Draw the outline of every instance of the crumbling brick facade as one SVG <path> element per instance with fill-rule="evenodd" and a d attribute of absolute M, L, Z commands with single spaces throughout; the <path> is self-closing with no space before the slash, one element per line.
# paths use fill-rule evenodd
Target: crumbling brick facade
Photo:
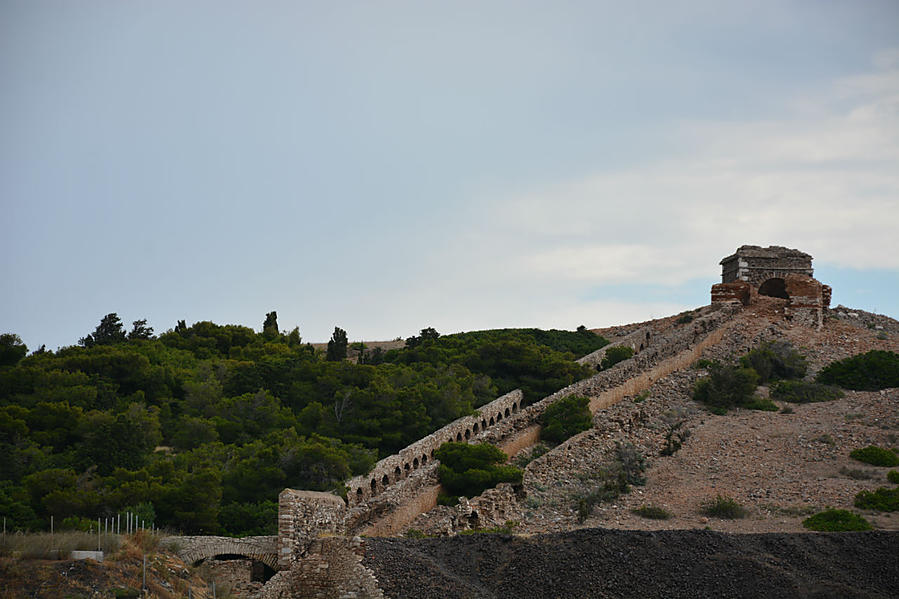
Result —
<path fill-rule="evenodd" d="M 744 305 L 750 305 L 758 295 L 780 298 L 786 300 L 785 315 L 796 323 L 819 328 L 823 325 L 824 315 L 830 304 L 832 289 L 813 278 L 812 256 L 798 250 L 779 246 L 760 247 L 743 245 L 734 254 L 721 260 L 723 282 L 712 286 L 711 295 L 712 304 L 738 301 Z"/>

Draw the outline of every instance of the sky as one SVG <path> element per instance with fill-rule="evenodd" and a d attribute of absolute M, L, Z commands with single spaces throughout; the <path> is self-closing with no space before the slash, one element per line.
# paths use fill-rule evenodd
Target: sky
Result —
<path fill-rule="evenodd" d="M 0 281 L 0 332 L 16 332 L 30 348 L 72 346 L 111 311 L 129 323 L 146 318 L 159 334 L 182 320 L 242 324 L 260 330 L 267 311 L 277 310 L 280 329 L 298 327 L 305 341 L 326 341 L 338 325 L 355 341 L 409 337 L 428 325 L 443 333 L 503 327 L 599 327 L 670 315 L 709 303 L 709 287 L 720 280 L 720 260 L 744 244 L 789 246 L 813 254 L 816 278 L 833 286 L 833 302 L 899 317 L 899 4 L 893 0 L 614 2 L 596 1 L 402 1 L 0 0 Z"/>

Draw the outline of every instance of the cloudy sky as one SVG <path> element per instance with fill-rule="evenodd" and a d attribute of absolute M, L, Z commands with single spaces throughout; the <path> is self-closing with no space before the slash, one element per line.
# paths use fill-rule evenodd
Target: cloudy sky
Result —
<path fill-rule="evenodd" d="M 662 316 L 708 303 L 709 286 L 720 279 L 719 260 L 743 244 L 784 245 L 812 253 L 818 278 L 834 287 L 834 302 L 899 316 L 899 5 L 895 0 L 738 2 L 390 1 L 341 2 L 182 0 L 0 0 L 0 199 L 2 203 L 0 332 L 17 332 L 31 348 L 73 345 L 111 311 L 128 323 L 143 317 L 161 333 L 179 320 L 245 324 L 260 329 L 266 312 L 277 309 L 282 330 L 298 325 L 305 340 L 324 341 L 338 324 L 354 339 L 389 339 L 432 326 L 443 332 L 512 326 L 603 326 Z"/>

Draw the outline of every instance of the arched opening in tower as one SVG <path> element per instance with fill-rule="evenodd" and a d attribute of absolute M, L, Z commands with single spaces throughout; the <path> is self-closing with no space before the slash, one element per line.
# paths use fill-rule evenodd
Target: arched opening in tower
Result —
<path fill-rule="evenodd" d="M 762 283 L 758 291 L 759 295 L 763 295 L 776 298 L 789 299 L 789 296 L 786 290 L 784 278 L 771 278 Z"/>

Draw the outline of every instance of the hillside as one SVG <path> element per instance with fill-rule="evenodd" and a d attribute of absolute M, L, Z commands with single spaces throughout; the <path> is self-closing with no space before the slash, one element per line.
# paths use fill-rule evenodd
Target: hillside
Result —
<path fill-rule="evenodd" d="M 502 518 L 516 522 L 516 533 L 532 534 L 595 527 L 644 530 L 709 528 L 729 532 L 803 532 L 802 519 L 826 507 L 852 509 L 856 493 L 888 485 L 885 468 L 874 468 L 848 458 L 851 451 L 866 446 L 899 447 L 899 389 L 872 392 L 846 391 L 843 398 L 822 403 L 792 404 L 776 400 L 777 411 L 734 409 L 724 415 L 714 415 L 691 397 L 695 381 L 708 374 L 705 368 L 684 368 L 655 381 L 645 392 L 630 396 L 594 415 L 593 427 L 526 465 L 522 488 L 514 500 L 503 503 Z M 781 300 L 763 298 L 737 315 L 728 325 L 722 341 L 704 351 L 703 359 L 729 361 L 768 340 L 787 341 L 809 360 L 809 378 L 830 362 L 875 349 L 899 351 L 899 323 L 890 318 L 837 308 L 821 330 L 793 325 L 783 317 Z M 598 488 L 619 444 L 629 444 L 646 459 L 645 483 L 609 502 L 596 501 L 585 519 L 578 511 L 579 504 Z M 712 519 L 699 511 L 702 503 L 714 500 L 719 495 L 731 497 L 749 512 L 743 519 Z M 445 534 L 451 518 L 449 509 L 440 507 L 417 518 L 412 527 L 429 534 Z M 675 316 L 647 323 L 596 330 L 612 340 L 641 326 L 649 326 L 661 333 L 679 326 Z M 864 516 L 879 530 L 899 530 L 899 518 L 890 512 L 868 512 Z M 673 456 L 660 455 L 673 424 L 689 435 Z M 642 506 L 661 507 L 669 513 L 669 519 L 647 519 L 632 512 Z M 485 521 L 481 510 L 479 526 L 502 525 L 497 521 Z M 769 388 L 762 386 L 757 393 L 766 397 Z M 478 512 L 477 501 L 470 510 Z"/>

